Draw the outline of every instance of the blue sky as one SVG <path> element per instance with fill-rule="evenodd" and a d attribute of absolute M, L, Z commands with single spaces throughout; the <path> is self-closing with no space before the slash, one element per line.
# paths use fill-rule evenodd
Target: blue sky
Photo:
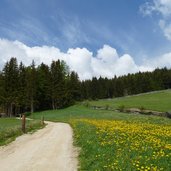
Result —
<path fill-rule="evenodd" d="M 54 47 L 58 48 L 63 52 L 67 53 L 69 48 L 85 48 L 92 52 L 94 56 L 98 55 L 98 50 L 104 46 L 102 45 L 108 45 L 116 49 L 118 54 L 121 56 L 125 54 L 129 54 L 137 65 L 141 65 L 144 60 L 155 59 L 155 58 L 171 52 L 171 42 L 166 33 L 171 34 L 168 30 L 170 29 L 170 18 L 164 14 L 161 7 L 171 4 L 170 0 L 165 0 L 169 3 L 162 4 L 161 0 L 1 0 L 0 5 L 0 38 L 12 41 L 18 41 L 29 47 L 42 46 Z M 161 21 L 165 23 L 161 27 Z"/>

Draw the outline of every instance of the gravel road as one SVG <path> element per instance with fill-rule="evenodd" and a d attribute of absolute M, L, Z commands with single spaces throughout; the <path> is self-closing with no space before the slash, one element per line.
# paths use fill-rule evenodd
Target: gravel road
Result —
<path fill-rule="evenodd" d="M 17 138 L 14 142 L 6 146 L 0 147 L 0 170 L 3 171 L 76 171 L 78 166 L 77 155 L 77 149 L 73 145 L 73 139 L 72 135 L 73 135 L 71 127 L 67 124 L 63 123 L 59 123 L 47 122 L 48 124 L 46 127 L 32 134 L 26 134 Z"/>

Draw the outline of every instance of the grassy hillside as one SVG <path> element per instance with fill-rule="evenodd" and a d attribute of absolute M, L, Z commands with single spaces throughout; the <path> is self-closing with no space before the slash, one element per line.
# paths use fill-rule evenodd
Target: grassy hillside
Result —
<path fill-rule="evenodd" d="M 22 135 L 21 126 L 21 120 L 13 118 L 0 118 L 0 146 L 3 145 L 7 144 L 12 141 L 15 140 L 16 137 L 20 135 Z M 42 128 L 42 124 L 41 126 L 40 121 L 33 121 L 27 120 L 26 123 L 26 132 L 35 131 L 37 129 Z"/>
<path fill-rule="evenodd" d="M 155 123 L 162 124 L 171 124 L 171 120 L 163 117 L 155 117 L 150 115 L 148 116 L 144 115 L 132 114 L 128 114 L 117 112 L 105 110 L 94 110 L 85 106 L 81 104 L 78 104 L 64 109 L 56 110 L 51 110 L 39 112 L 32 114 L 31 118 L 36 119 L 40 119 L 43 115 L 46 121 L 47 120 L 52 121 L 69 122 L 70 120 L 81 119 L 97 119 L 118 120 L 122 120 L 133 121 L 140 120 L 143 122 Z"/>
<path fill-rule="evenodd" d="M 127 108 L 134 108 L 132 107 L 140 108 L 144 107 L 142 108 L 153 110 L 166 112 L 171 110 L 171 90 L 167 90 L 163 91 L 153 92 L 149 93 L 132 96 L 130 96 L 119 98 L 109 99 L 94 101 L 89 101 L 89 104 L 92 106 L 104 106 L 104 107 L 108 105 L 108 106 L 113 108 L 116 109 L 123 105 Z"/>
<path fill-rule="evenodd" d="M 95 110 L 86 107 L 80 104 L 65 109 L 59 110 L 39 112 L 32 115 L 32 118 L 40 118 L 44 116 L 46 120 L 56 121 L 67 122 L 73 127 L 74 133 L 74 142 L 76 146 L 81 148 L 79 157 L 80 161 L 80 170 L 96 170 L 100 171 L 125 170 L 135 171 L 138 170 L 145 171 L 163 170 L 168 171 L 171 167 L 170 158 L 171 160 L 171 120 L 167 118 L 161 117 L 132 114 L 117 113 L 113 111 L 101 110 Z"/>

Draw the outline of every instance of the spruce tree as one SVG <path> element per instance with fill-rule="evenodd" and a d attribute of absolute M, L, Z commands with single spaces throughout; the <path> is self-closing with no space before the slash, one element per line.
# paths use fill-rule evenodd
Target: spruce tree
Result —
<path fill-rule="evenodd" d="M 30 112 L 33 113 L 35 108 L 36 101 L 37 85 L 37 74 L 34 60 L 33 59 L 31 66 L 27 67 L 26 72 L 26 89 L 27 101 L 27 105 L 29 109 L 30 107 Z"/>
<path fill-rule="evenodd" d="M 81 84 L 79 80 L 78 74 L 76 72 L 72 71 L 69 78 L 68 87 L 68 92 L 69 92 L 68 97 L 70 100 L 72 104 L 74 101 L 79 101 L 81 98 Z"/>
<path fill-rule="evenodd" d="M 51 82 L 51 92 L 52 108 L 55 109 L 56 109 L 64 107 L 66 104 L 67 106 L 67 93 L 66 80 L 67 72 L 65 67 L 64 62 L 60 62 L 59 60 L 57 61 L 53 61 L 50 68 Z"/>
<path fill-rule="evenodd" d="M 6 63 L 4 69 L 3 68 L 4 80 L 4 85 L 5 91 L 4 89 L 5 95 L 4 93 L 5 98 L 6 108 L 8 116 L 11 116 L 16 114 L 17 102 L 19 93 L 18 88 L 18 82 L 19 76 L 17 60 L 16 58 L 11 58 L 9 62 Z"/>
<path fill-rule="evenodd" d="M 42 63 L 39 67 L 38 65 L 37 72 L 37 84 L 38 82 L 37 89 L 37 93 L 38 105 L 38 109 L 40 110 L 49 109 L 51 104 L 50 93 L 50 73 L 48 65 L 46 65 Z"/>

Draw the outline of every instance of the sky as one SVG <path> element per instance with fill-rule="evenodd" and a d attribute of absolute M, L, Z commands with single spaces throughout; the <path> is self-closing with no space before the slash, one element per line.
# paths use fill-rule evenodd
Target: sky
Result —
<path fill-rule="evenodd" d="M 171 69 L 171 0 L 83 0 L 0 0 L 0 69 L 2 69 L 5 63 L 12 57 L 17 57 L 18 61 L 22 61 L 26 66 L 30 65 L 33 58 L 38 66 L 42 62 L 49 64 L 54 60 L 60 59 L 66 62 L 70 69 L 78 73 L 81 80 L 92 78 L 94 76 L 99 77 L 101 76 L 111 78 L 115 75 L 119 76 L 140 71 L 151 71 L 157 68 L 167 67 Z"/>

